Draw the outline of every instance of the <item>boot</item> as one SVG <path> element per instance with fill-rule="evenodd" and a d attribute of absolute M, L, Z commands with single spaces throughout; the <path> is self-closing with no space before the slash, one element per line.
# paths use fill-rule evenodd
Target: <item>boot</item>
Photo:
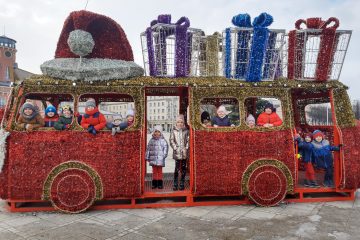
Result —
<path fill-rule="evenodd" d="M 305 179 L 304 182 L 304 186 L 307 187 L 311 187 L 312 186 L 309 180 Z"/>
<path fill-rule="evenodd" d="M 319 188 L 321 186 L 319 185 L 318 185 L 316 181 L 310 181 L 311 185 L 311 187 L 315 188 Z"/>
<path fill-rule="evenodd" d="M 177 191 L 178 189 L 178 183 L 177 179 L 175 180 L 174 178 L 173 187 L 173 191 Z"/>
<path fill-rule="evenodd" d="M 179 190 L 184 190 L 185 186 L 184 185 L 184 180 L 182 180 L 180 181 Z"/>
<path fill-rule="evenodd" d="M 157 185 L 158 189 L 163 189 L 163 180 L 158 180 L 158 187 Z"/>
<path fill-rule="evenodd" d="M 152 180 L 152 189 L 154 189 L 158 187 L 158 180 Z"/>

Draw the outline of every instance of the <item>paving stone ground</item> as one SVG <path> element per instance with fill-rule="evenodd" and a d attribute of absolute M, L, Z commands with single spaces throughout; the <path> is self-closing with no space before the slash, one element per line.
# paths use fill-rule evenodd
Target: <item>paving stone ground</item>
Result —
<path fill-rule="evenodd" d="M 133 209 L 98 211 L 90 211 L 80 214 L 72 215 L 53 212 L 19 213 L 10 213 L 5 208 L 5 202 L 0 201 L 0 240 L 20 240 L 24 239 L 39 240 L 51 239 L 72 240 L 90 240 L 99 239 L 108 240 L 127 239 L 131 240 L 152 239 L 194 239 L 215 240 L 222 239 L 226 240 L 239 239 L 265 240 L 272 239 L 276 240 L 309 239 L 336 239 L 343 240 L 360 239 L 360 192 L 357 192 L 355 201 L 318 203 L 300 203 L 284 204 L 275 207 L 263 208 L 250 205 L 232 206 L 218 206 L 179 208 Z"/>

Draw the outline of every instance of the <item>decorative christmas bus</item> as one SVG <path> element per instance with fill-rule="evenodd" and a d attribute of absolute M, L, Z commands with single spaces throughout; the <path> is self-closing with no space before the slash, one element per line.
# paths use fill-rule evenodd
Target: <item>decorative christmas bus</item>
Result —
<path fill-rule="evenodd" d="M 222 38 L 219 34 L 207 36 L 195 29 L 189 29 L 189 20 L 183 17 L 174 25 L 169 15 L 161 15 L 142 35 L 143 50 L 146 74 L 153 77 L 143 77 L 143 70 L 134 63 L 131 48 L 121 27 L 114 21 L 104 16 L 85 11 L 78 11 L 70 14 L 64 25 L 53 60 L 44 63 L 41 67 L 44 75 L 34 76 L 14 86 L 5 109 L 1 109 L 0 150 L 0 197 L 6 201 L 10 211 L 58 210 L 75 214 L 90 209 L 169 207 L 236 204 L 256 204 L 262 206 L 272 206 L 284 202 L 300 202 L 353 200 L 355 191 L 360 185 L 360 122 L 355 120 L 345 86 L 341 82 L 327 78 L 338 79 L 351 33 L 334 30 L 323 32 L 297 30 L 289 34 L 288 58 L 283 55 L 284 31 L 264 29 L 272 22 L 272 17 L 264 13 L 254 20 L 255 30 L 242 24 L 250 21 L 247 15 L 234 16 L 233 22 L 238 28 L 227 28 Z M 189 134 L 188 156 L 184 189 L 173 189 L 173 172 L 165 172 L 163 178 L 163 188 L 152 188 L 152 174 L 146 161 L 146 148 L 150 137 L 149 131 L 166 107 L 172 115 L 183 114 Z M 305 172 L 295 139 L 300 132 L 312 132 L 319 129 L 332 146 L 342 146 L 333 155 L 333 184 L 314 188 L 304 186 Z M 116 134 L 106 129 L 84 129 L 79 116 L 85 117 L 84 107 L 89 99 L 104 115 L 109 114 L 109 107 L 113 105 L 119 108 L 131 106 L 135 113 L 133 124 Z M 73 121 L 60 131 L 48 126 L 29 130 L 26 125 L 19 125 L 22 105 L 29 102 L 42 114 L 49 104 L 58 110 L 65 105 L 74 112 Z M 263 112 L 266 104 L 270 104 L 280 120 L 275 126 L 249 126 L 246 121 L 250 114 L 256 119 Z M 206 125 L 203 116 L 206 111 L 209 118 L 215 116 L 220 105 L 227 110 L 231 125 L 220 127 Z M 318 62 L 307 61 L 314 49 L 308 46 L 317 41 Z M 152 100 L 172 97 L 171 103 L 161 102 L 162 108 L 155 109 Z M 324 178 L 324 170 L 315 168 L 316 179 L 320 184 Z M 310 114 L 325 108 L 326 117 L 321 120 Z M 313 22 L 328 26 L 322 20 L 308 19 L 299 22 L 314 26 Z M 330 36 L 336 43 L 329 51 L 327 42 Z M 269 42 L 254 39 L 265 35 Z M 262 61 L 255 61 L 251 54 L 258 56 Z M 162 128 L 170 130 L 171 126 L 163 124 Z M 171 164 L 172 159 L 167 159 L 165 164 Z"/>

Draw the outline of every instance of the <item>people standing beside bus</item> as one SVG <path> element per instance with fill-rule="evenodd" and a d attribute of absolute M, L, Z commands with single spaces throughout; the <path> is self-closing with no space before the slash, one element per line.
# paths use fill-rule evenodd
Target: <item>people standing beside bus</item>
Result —
<path fill-rule="evenodd" d="M 274 108 L 273 104 L 272 104 L 268 102 L 268 103 L 265 104 L 264 108 L 264 112 L 259 115 L 257 120 L 257 124 L 258 126 L 269 127 L 279 126 L 282 125 L 282 121 L 276 112 L 276 108 Z"/>
<path fill-rule="evenodd" d="M 304 186 L 307 187 L 317 188 L 320 187 L 317 183 L 316 180 L 314 168 L 313 163 L 314 165 L 313 148 L 314 148 L 312 142 L 312 134 L 310 133 L 306 133 L 304 138 L 306 138 L 303 140 L 298 133 L 296 136 L 296 140 L 298 144 L 299 153 L 303 162 L 304 162 L 305 166 L 305 175 Z"/>
<path fill-rule="evenodd" d="M 25 130 L 29 132 L 30 132 L 35 129 L 42 127 L 44 127 L 45 123 L 44 120 L 39 113 L 38 108 L 31 103 L 30 101 L 26 101 L 22 106 L 20 110 L 20 115 L 17 122 L 17 127 Z"/>
<path fill-rule="evenodd" d="M 68 105 L 64 105 L 61 109 L 61 115 L 58 121 L 55 123 L 54 128 L 57 130 L 63 130 L 68 129 L 72 126 L 71 125 L 73 118 L 73 112 L 70 106 Z"/>
<path fill-rule="evenodd" d="M 45 110 L 45 117 L 44 119 L 45 123 L 45 127 L 54 127 L 55 123 L 57 122 L 59 118 L 55 107 L 54 106 L 50 104 Z"/>
<path fill-rule="evenodd" d="M 165 167 L 165 160 L 168 154 L 168 144 L 164 137 L 163 138 L 162 129 L 162 125 L 158 125 L 154 127 L 154 130 L 152 134 L 152 137 L 149 142 L 146 149 L 145 159 L 149 162 L 150 166 L 152 166 L 153 177 L 152 184 L 152 189 L 158 188 L 161 189 L 163 188 L 162 172 L 162 168 Z"/>
<path fill-rule="evenodd" d="M 85 113 L 82 118 L 81 122 L 81 126 L 85 129 L 90 133 L 94 135 L 96 135 L 99 130 L 103 129 L 106 125 L 106 120 L 105 116 L 101 113 L 99 111 L 97 107 L 96 108 L 96 103 L 94 99 L 93 98 L 89 98 L 86 102 Z"/>
<path fill-rule="evenodd" d="M 229 117 L 228 116 L 231 112 L 232 111 L 227 111 L 224 105 L 220 105 L 216 112 L 218 114 L 212 118 L 212 125 L 215 127 L 221 127 L 234 126 L 231 122 Z"/>
<path fill-rule="evenodd" d="M 332 151 L 339 151 L 341 146 L 342 145 L 336 146 L 331 146 L 328 140 L 325 139 L 325 137 L 324 133 L 319 130 L 315 130 L 313 133 L 313 138 L 314 140 L 312 141 L 314 157 L 316 166 L 319 168 L 321 168 L 325 169 L 325 173 L 323 185 L 326 187 L 334 187 L 333 176 L 333 158 Z"/>
<path fill-rule="evenodd" d="M 169 139 L 170 145 L 173 150 L 173 158 L 175 161 L 174 179 L 173 188 L 174 191 L 178 190 L 184 190 L 185 186 L 186 166 L 187 161 L 188 157 L 189 143 L 189 132 L 185 125 L 184 115 L 180 114 L 176 119 L 176 123 L 170 134 L 170 138 Z M 180 173 L 180 185 L 178 182 L 178 177 Z"/>

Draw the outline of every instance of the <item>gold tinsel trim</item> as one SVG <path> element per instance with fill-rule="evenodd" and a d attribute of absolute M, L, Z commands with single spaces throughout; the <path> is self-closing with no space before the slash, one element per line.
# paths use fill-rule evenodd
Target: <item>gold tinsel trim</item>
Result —
<path fill-rule="evenodd" d="M 51 185 L 56 176 L 62 172 L 69 169 L 78 169 L 86 171 L 93 180 L 95 184 L 96 190 L 95 200 L 99 200 L 103 198 L 103 189 L 102 182 L 101 178 L 94 169 L 87 165 L 81 162 L 75 161 L 69 161 L 61 164 L 52 169 L 52 170 L 45 180 L 43 187 L 43 194 L 42 199 L 45 200 L 51 200 L 50 195 Z"/>
<path fill-rule="evenodd" d="M 255 127 L 251 131 L 273 131 L 291 128 L 294 124 L 292 117 L 291 89 L 307 89 L 315 92 L 332 89 L 339 90 L 342 94 L 335 94 L 337 99 L 342 99 L 347 98 L 346 91 L 347 87 L 338 81 L 318 82 L 281 79 L 273 81 L 266 81 L 254 83 L 228 79 L 221 77 L 206 77 L 170 78 L 141 77 L 124 80 L 98 81 L 91 82 L 63 80 L 50 78 L 42 75 L 36 75 L 26 80 L 22 84 L 24 88 L 24 94 L 30 93 L 41 93 L 70 94 L 74 96 L 76 104 L 80 95 L 91 93 L 118 93 L 127 94 L 133 97 L 137 114 L 135 114 L 135 125 L 126 131 L 139 130 L 144 122 L 142 114 L 145 100 L 144 96 L 145 87 L 190 87 L 191 91 L 190 94 L 194 96 L 193 102 L 193 108 L 192 125 L 197 129 L 212 131 L 228 131 L 249 130 L 245 123 L 245 111 L 244 102 L 245 98 L 252 96 L 257 97 L 271 97 L 278 98 L 282 104 L 282 110 L 284 114 L 283 126 L 271 128 Z M 200 122 L 200 100 L 205 97 L 232 97 L 237 98 L 240 104 L 240 126 L 229 128 L 204 128 Z M 346 111 L 337 111 L 341 115 L 338 122 L 342 126 L 349 126 L 351 121 L 349 115 L 351 109 L 346 104 Z M 73 122 L 72 130 L 82 130 L 82 128 Z M 341 109 L 345 105 L 337 102 L 335 101 L 337 109 Z M 74 82 L 77 86 L 72 86 Z M 77 110 L 77 105 L 73 107 Z M 346 122 L 342 123 L 343 119 Z"/>
<path fill-rule="evenodd" d="M 293 178 L 291 172 L 287 166 L 282 162 L 278 160 L 272 159 L 260 159 L 253 162 L 253 163 L 248 166 L 243 175 L 242 182 L 242 190 L 244 195 L 248 195 L 248 184 L 251 173 L 258 168 L 262 166 L 267 166 L 265 165 L 273 166 L 277 168 L 283 172 L 286 177 L 287 181 L 287 192 L 291 194 L 294 190 Z"/>
<path fill-rule="evenodd" d="M 356 126 L 355 116 L 352 110 L 352 106 L 348 95 L 345 89 L 341 88 L 343 89 L 334 89 L 333 92 L 334 102 L 335 112 L 337 123 L 339 126 L 343 128 L 348 127 L 352 127 Z"/>
<path fill-rule="evenodd" d="M 266 88 L 262 87 L 244 88 L 239 88 L 221 87 L 213 88 L 197 87 L 196 89 L 192 88 L 193 104 L 193 111 L 192 118 L 193 125 L 196 129 L 200 129 L 209 131 L 224 132 L 229 132 L 242 130 L 261 131 L 275 131 L 282 130 L 290 128 L 293 124 L 291 120 L 291 107 L 289 95 L 289 89 L 284 88 Z M 236 98 L 239 103 L 240 125 L 233 127 L 209 128 L 203 127 L 201 124 L 201 101 L 205 98 Z M 282 105 L 283 119 L 283 124 L 278 127 L 268 128 L 260 127 L 250 128 L 246 125 L 245 120 L 246 116 L 245 109 L 245 99 L 252 97 L 258 97 L 256 96 L 267 97 L 271 97 L 276 98 L 280 100 Z"/>

